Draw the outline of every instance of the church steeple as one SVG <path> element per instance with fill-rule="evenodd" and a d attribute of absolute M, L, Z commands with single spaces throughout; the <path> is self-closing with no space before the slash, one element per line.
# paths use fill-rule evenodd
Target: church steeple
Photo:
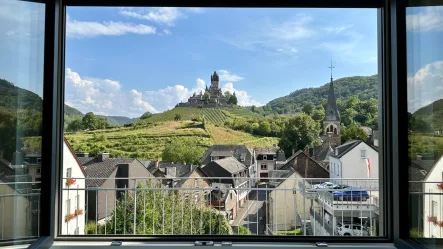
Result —
<path fill-rule="evenodd" d="M 325 112 L 325 121 L 338 121 L 339 123 L 340 119 L 339 112 L 337 107 L 336 100 L 333 83 L 332 70 L 334 67 L 331 61 L 331 66 L 329 67 L 331 70 L 331 79 L 329 87 L 328 97 L 327 106 Z"/>

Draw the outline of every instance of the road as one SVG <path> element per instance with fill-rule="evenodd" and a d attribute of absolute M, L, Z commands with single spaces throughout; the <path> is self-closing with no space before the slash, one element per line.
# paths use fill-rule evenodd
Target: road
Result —
<path fill-rule="evenodd" d="M 266 224 L 266 219 L 265 215 L 266 209 L 265 204 L 267 200 L 267 191 L 264 189 L 262 190 L 252 190 L 249 195 L 249 201 L 254 201 L 254 204 L 250 208 L 247 215 L 245 217 L 242 222 L 242 225 L 250 230 L 253 234 L 264 235 L 265 233 Z M 260 187 L 265 188 L 265 184 Z"/>

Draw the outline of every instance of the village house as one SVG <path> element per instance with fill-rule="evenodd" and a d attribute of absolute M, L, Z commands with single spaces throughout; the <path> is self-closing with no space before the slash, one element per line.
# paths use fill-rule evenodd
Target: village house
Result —
<path fill-rule="evenodd" d="M 86 201 L 85 181 L 86 173 L 81 163 L 66 138 L 64 138 L 63 149 L 63 164 L 62 169 L 63 179 L 62 202 L 62 211 L 64 222 L 61 228 L 61 234 L 66 235 L 80 235 L 84 234 L 85 228 L 85 199 Z"/>
<path fill-rule="evenodd" d="M 258 175 L 257 162 L 255 158 L 255 151 L 245 146 L 247 145 L 211 145 L 205 152 L 202 156 L 201 165 L 204 166 L 213 161 L 230 157 L 234 158 L 245 166 L 248 170 L 248 174 L 243 177 L 248 178 L 250 187 L 257 185 L 258 179 Z"/>
<path fill-rule="evenodd" d="M 377 148 L 361 140 L 351 140 L 342 145 L 335 148 L 334 152 L 329 154 L 329 169 L 331 181 L 337 183 L 341 183 L 349 185 L 362 187 L 374 190 L 378 189 L 379 168 L 378 159 L 378 153 Z M 341 179 L 356 179 L 352 182 L 345 180 L 341 181 Z M 365 181 L 360 179 L 373 179 L 376 181 Z"/>
<path fill-rule="evenodd" d="M 300 150 L 289 158 L 284 166 L 277 170 L 275 170 L 270 173 L 273 179 L 270 183 L 273 188 L 269 195 L 269 203 L 268 214 L 269 218 L 267 221 L 268 227 L 268 232 L 273 233 L 279 231 L 292 230 L 301 226 L 303 220 L 308 219 L 309 208 L 311 207 L 311 200 L 306 198 L 300 191 L 296 191 L 299 187 L 300 183 L 305 183 L 306 180 L 308 184 L 319 183 L 325 181 L 329 176 L 329 172 L 306 153 Z M 312 179 L 318 179 L 317 181 Z"/>
<path fill-rule="evenodd" d="M 270 172 L 276 169 L 277 169 L 278 162 L 285 162 L 286 160 L 284 153 L 277 145 L 273 145 L 275 146 L 269 147 L 255 148 L 254 151 L 257 164 L 258 174 L 260 181 L 268 181 L 269 173 Z"/>
<path fill-rule="evenodd" d="M 230 186 L 236 193 L 236 209 L 243 207 L 243 206 L 250 191 L 249 186 L 249 182 L 247 178 L 248 170 L 246 166 L 241 163 L 233 157 L 229 157 L 213 161 L 206 165 L 201 168 L 204 173 L 209 177 L 210 177 L 213 183 L 226 184 Z M 235 219 L 235 213 L 234 216 Z"/>
<path fill-rule="evenodd" d="M 209 197 L 210 203 L 209 202 L 210 207 L 217 209 L 219 213 L 223 215 L 227 218 L 229 222 L 233 221 L 237 215 L 238 208 L 237 201 L 238 197 L 237 196 L 237 191 L 233 190 L 231 184 L 216 183 L 212 183 L 212 190 Z"/>
<path fill-rule="evenodd" d="M 104 152 L 95 157 L 89 157 L 87 153 L 77 153 L 78 158 L 84 167 L 87 175 L 86 184 L 87 190 L 87 203 L 86 212 L 88 220 L 102 222 L 103 220 L 111 215 L 116 199 L 119 199 L 124 191 L 118 191 L 119 188 L 135 188 L 139 183 L 146 184 L 150 183 L 154 177 L 139 160 L 132 158 L 110 158 L 108 152 Z M 102 188 L 105 188 L 109 190 L 99 190 Z M 135 179 L 137 178 L 146 178 L 144 179 Z"/>
<path fill-rule="evenodd" d="M 409 172 L 410 181 L 421 181 L 410 183 L 410 189 L 412 201 L 413 204 L 418 212 L 411 216 L 411 223 L 413 228 L 417 228 L 419 233 L 422 233 L 424 238 L 442 238 L 442 228 L 437 224 L 443 223 L 443 215 L 441 211 L 442 204 L 441 195 L 443 192 L 443 168 L 443 156 L 441 155 L 436 158 L 432 155 L 422 155 L 418 154 L 416 159 L 411 161 L 411 165 Z"/>

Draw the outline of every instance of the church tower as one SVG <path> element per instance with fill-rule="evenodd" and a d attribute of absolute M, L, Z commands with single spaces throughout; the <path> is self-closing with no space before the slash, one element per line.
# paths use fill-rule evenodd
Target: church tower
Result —
<path fill-rule="evenodd" d="M 340 138 L 341 140 L 340 125 L 340 119 L 339 112 L 337 107 L 336 100 L 333 83 L 332 71 L 333 67 L 331 62 L 330 70 L 331 68 L 331 79 L 329 87 L 328 98 L 327 105 L 325 111 L 325 117 L 323 123 L 323 133 L 324 137 L 331 137 L 335 139 L 336 145 L 341 145 Z"/>
<path fill-rule="evenodd" d="M 211 84 L 210 88 L 218 89 L 219 87 L 219 77 L 216 72 L 215 70 L 212 76 L 211 74 Z"/>

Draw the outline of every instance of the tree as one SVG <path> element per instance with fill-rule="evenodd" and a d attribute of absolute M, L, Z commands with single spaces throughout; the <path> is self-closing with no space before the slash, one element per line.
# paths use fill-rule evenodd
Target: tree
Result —
<path fill-rule="evenodd" d="M 319 136 L 320 128 L 317 122 L 315 121 L 309 116 L 303 113 L 303 114 L 294 117 L 289 120 L 283 131 L 279 146 L 284 150 L 285 154 L 289 156 L 293 154 L 293 151 L 304 150 L 306 146 L 312 147 L 319 144 Z"/>
<path fill-rule="evenodd" d="M 203 94 L 203 99 L 205 104 L 208 104 L 209 102 L 210 97 L 210 93 L 208 91 L 204 91 L 206 92 Z"/>
<path fill-rule="evenodd" d="M 225 91 L 224 95 L 227 100 L 229 101 L 229 100 L 232 95 L 229 91 Z"/>
<path fill-rule="evenodd" d="M 265 120 L 264 120 L 259 123 L 258 132 L 258 134 L 264 136 L 269 135 L 271 132 L 271 126 L 269 122 Z"/>
<path fill-rule="evenodd" d="M 181 114 L 177 113 L 174 118 L 175 121 L 177 121 L 181 120 Z"/>
<path fill-rule="evenodd" d="M 228 104 L 229 103 L 235 105 L 237 105 L 238 101 L 236 96 L 235 93 L 229 98 Z"/>
<path fill-rule="evenodd" d="M 256 106 L 254 105 L 251 106 L 251 111 L 254 112 L 256 112 Z"/>
<path fill-rule="evenodd" d="M 312 114 L 312 118 L 317 121 L 322 121 L 324 119 L 325 115 L 325 109 L 324 111 L 323 106 L 319 105 L 318 105 L 316 109 L 313 110 Z"/>
<path fill-rule="evenodd" d="M 112 212 L 109 221 L 104 225 L 97 225 L 93 223 L 88 224 L 87 229 L 87 234 L 124 234 L 141 234 L 146 235 L 168 234 L 199 235 L 201 234 L 232 235 L 233 231 L 226 218 L 214 209 L 202 204 L 204 198 L 202 194 L 197 202 L 192 199 L 185 196 L 194 196 L 192 192 L 184 190 L 169 190 L 161 191 L 149 189 L 162 187 L 160 183 L 154 180 L 139 180 L 137 186 L 137 191 L 120 192 L 121 196 L 116 204 L 116 208 Z"/>
<path fill-rule="evenodd" d="M 303 112 L 309 115 L 311 115 L 313 111 L 314 107 L 312 103 L 309 102 L 305 104 L 302 109 Z"/>
<path fill-rule="evenodd" d="M 144 113 L 140 118 L 141 120 L 146 119 L 150 117 L 152 117 L 152 113 L 148 111 Z"/>
<path fill-rule="evenodd" d="M 199 165 L 200 159 L 204 153 L 204 149 L 200 147 L 195 143 L 187 142 L 179 140 L 175 140 L 168 144 L 165 148 L 162 153 L 162 161 L 177 162 L 187 164 Z"/>
<path fill-rule="evenodd" d="M 66 130 L 69 132 L 74 132 L 78 131 L 83 130 L 83 123 L 81 119 L 79 118 L 75 118 L 77 119 L 72 120 L 68 125 Z"/>
<path fill-rule="evenodd" d="M 82 119 L 83 127 L 86 129 L 95 129 L 95 126 L 96 118 L 94 114 L 95 113 L 89 112 L 85 114 L 85 115 Z"/>
<path fill-rule="evenodd" d="M 343 144 L 350 140 L 359 140 L 366 141 L 367 137 L 367 133 L 361 128 L 357 125 L 355 124 L 353 124 L 347 127 L 342 127 L 341 132 L 341 143 Z"/>

